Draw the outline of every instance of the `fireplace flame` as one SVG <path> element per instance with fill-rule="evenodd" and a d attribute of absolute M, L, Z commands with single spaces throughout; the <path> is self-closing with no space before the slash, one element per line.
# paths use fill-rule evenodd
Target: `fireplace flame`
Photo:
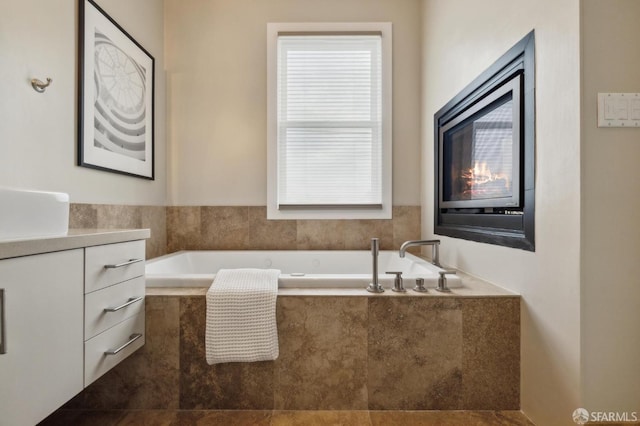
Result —
<path fill-rule="evenodd" d="M 474 167 L 469 169 L 462 173 L 462 178 L 466 180 L 466 188 L 465 192 L 476 193 L 480 193 L 486 191 L 482 188 L 499 181 L 504 190 L 510 191 L 510 183 L 509 175 L 505 173 L 498 173 L 492 172 L 490 168 L 486 162 L 475 162 Z"/>

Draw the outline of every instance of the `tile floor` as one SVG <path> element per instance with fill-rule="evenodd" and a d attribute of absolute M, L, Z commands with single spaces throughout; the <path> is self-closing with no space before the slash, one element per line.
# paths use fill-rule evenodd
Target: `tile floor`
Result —
<path fill-rule="evenodd" d="M 104 411 L 58 410 L 38 425 L 41 426 L 197 426 L 219 425 L 228 426 L 314 426 L 318 425 L 371 426 L 480 426 L 506 425 L 513 426 L 534 426 L 520 411 L 336 411 L 280 411 L 200 410 L 118 410 Z"/>

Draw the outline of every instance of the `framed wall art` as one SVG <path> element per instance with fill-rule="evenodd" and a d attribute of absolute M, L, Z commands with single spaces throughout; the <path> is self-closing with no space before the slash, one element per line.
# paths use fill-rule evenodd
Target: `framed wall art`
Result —
<path fill-rule="evenodd" d="M 91 168 L 154 180 L 154 58 L 113 19 L 92 0 L 80 0 L 79 40 L 78 165 Z"/>

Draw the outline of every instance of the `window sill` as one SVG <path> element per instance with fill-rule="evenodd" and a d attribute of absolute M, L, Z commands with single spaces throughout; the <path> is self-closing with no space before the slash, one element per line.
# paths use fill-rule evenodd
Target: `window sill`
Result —
<path fill-rule="evenodd" d="M 304 209 L 299 208 L 291 209 L 279 209 L 274 205 L 267 205 L 267 220 L 337 220 L 346 219 L 350 220 L 357 219 L 375 219 L 379 220 L 388 219 L 392 219 L 392 212 L 391 203 L 385 203 L 382 207 L 372 208 L 338 208 Z"/>

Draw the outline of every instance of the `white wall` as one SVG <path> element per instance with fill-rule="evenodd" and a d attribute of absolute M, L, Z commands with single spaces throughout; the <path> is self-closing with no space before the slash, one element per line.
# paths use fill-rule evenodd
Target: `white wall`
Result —
<path fill-rule="evenodd" d="M 166 38 L 168 82 L 170 102 L 169 124 L 170 144 L 170 205 L 266 205 L 266 23 L 271 22 L 332 22 L 373 21 L 393 23 L 393 155 L 393 205 L 418 205 L 420 201 L 420 37 L 420 0 L 208 0 L 166 0 Z"/>
<path fill-rule="evenodd" d="M 98 0 L 99 4 L 124 28 L 156 58 L 155 148 L 156 180 L 152 181 L 118 175 L 76 166 L 77 150 L 77 46 L 78 8 L 76 0 L 2 0 L 0 8 L 0 185 L 30 189 L 62 191 L 70 193 L 71 201 L 90 203 L 164 205 L 166 200 L 166 157 L 164 56 L 163 37 L 164 15 L 163 2 L 158 0 Z M 44 81 L 48 76 L 54 81 L 44 94 L 35 93 L 29 82 L 33 77 Z"/>
<path fill-rule="evenodd" d="M 640 49 L 636 48 L 640 35 L 640 3 L 636 0 L 582 0 L 582 58 L 583 80 L 582 123 L 582 291 L 582 364 L 584 407 L 592 411 L 640 412 L 640 281 L 637 267 L 640 254 L 640 165 L 640 129 L 597 128 L 597 92 L 640 92 Z"/>
<path fill-rule="evenodd" d="M 522 322 L 521 407 L 537 425 L 574 425 L 570 415 L 580 402 L 580 86 L 579 0 L 487 0 L 480 2 L 465 0 L 423 0 L 423 182 L 423 237 L 433 236 L 433 114 L 494 61 L 531 30 L 535 28 L 536 46 L 536 253 L 443 237 L 441 256 L 443 262 L 521 294 L 523 298 Z"/>

